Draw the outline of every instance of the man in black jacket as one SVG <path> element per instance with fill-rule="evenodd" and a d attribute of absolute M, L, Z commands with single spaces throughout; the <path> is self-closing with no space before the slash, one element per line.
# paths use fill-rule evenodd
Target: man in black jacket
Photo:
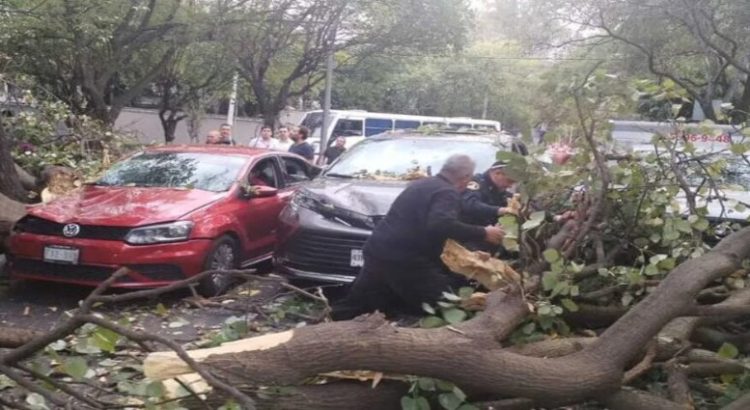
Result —
<path fill-rule="evenodd" d="M 390 314 L 397 312 L 420 315 L 422 303 L 433 303 L 438 300 L 442 293 L 461 283 L 461 278 L 449 272 L 440 259 L 445 240 L 450 238 L 459 241 L 486 241 L 496 245 L 501 243 L 504 234 L 501 228 L 490 226 L 469 225 L 459 220 L 461 193 L 470 181 L 476 164 L 467 155 L 454 155 L 447 160 L 438 176 L 426 178 L 412 183 L 397 197 L 386 216 L 376 227 L 364 248 L 364 266 L 346 298 L 334 307 L 332 315 L 335 319 L 346 319 L 377 310 Z"/>

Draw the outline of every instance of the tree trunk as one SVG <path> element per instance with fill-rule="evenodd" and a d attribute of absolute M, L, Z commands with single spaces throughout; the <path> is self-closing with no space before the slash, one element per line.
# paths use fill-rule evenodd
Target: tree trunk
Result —
<path fill-rule="evenodd" d="M 744 90 L 742 95 L 738 103 L 735 107 L 735 115 L 733 120 L 737 122 L 742 122 L 747 121 L 750 116 L 750 76 L 748 76 L 744 83 Z"/>
<path fill-rule="evenodd" d="M 701 98 L 696 101 L 700 106 L 704 113 L 706 120 L 716 121 L 717 119 L 716 113 L 714 109 L 713 104 L 711 97 L 707 97 L 705 98 Z"/>
<path fill-rule="evenodd" d="M 28 199 L 27 193 L 22 184 L 18 173 L 16 169 L 16 165 L 11 154 L 11 144 L 5 132 L 4 126 L 0 122 L 0 192 L 10 198 L 19 201 L 26 202 Z"/>
<path fill-rule="evenodd" d="M 176 119 L 175 113 L 173 110 L 169 110 L 161 109 L 159 112 L 159 117 L 163 128 L 165 140 L 165 144 L 170 144 L 174 142 L 175 138 L 175 133 L 179 120 Z"/>
<path fill-rule="evenodd" d="M 9 198 L 0 193 L 0 253 L 4 252 L 7 248 L 6 242 L 14 223 L 19 219 L 25 215 L 26 211 L 25 207 L 22 203 Z"/>

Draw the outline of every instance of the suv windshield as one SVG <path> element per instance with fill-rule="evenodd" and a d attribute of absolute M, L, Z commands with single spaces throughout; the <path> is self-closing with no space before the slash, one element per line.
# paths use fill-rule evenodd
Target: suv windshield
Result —
<path fill-rule="evenodd" d="M 202 153 L 187 153 L 158 152 L 154 153 L 143 153 L 114 165 L 95 185 L 114 186 L 191 188 L 216 192 L 226 191 L 231 187 L 247 160 L 241 157 L 224 156 Z"/>
<path fill-rule="evenodd" d="M 334 177 L 401 179 L 412 179 L 409 177 L 436 175 L 447 158 L 454 154 L 466 154 L 476 161 L 476 169 L 478 173 L 489 168 L 496 159 L 496 153 L 500 148 L 489 140 L 421 139 L 398 138 L 394 139 L 368 139 L 356 145 L 331 166 L 325 174 Z"/>

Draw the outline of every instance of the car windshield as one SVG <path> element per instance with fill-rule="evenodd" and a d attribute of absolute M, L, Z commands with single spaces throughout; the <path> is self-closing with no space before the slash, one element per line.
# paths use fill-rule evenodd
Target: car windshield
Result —
<path fill-rule="evenodd" d="M 707 170 L 711 167 L 717 170 L 717 176 L 713 178 L 719 184 L 728 187 L 741 188 L 745 190 L 750 189 L 750 165 L 743 159 L 739 157 L 729 156 L 718 156 L 704 164 L 705 170 L 696 163 L 691 161 L 687 174 L 687 178 L 692 185 L 697 186 L 704 182 L 704 176 Z"/>
<path fill-rule="evenodd" d="M 152 152 L 139 154 L 115 165 L 98 181 L 95 185 L 112 186 L 160 187 L 196 189 L 214 192 L 220 192 L 227 191 L 238 177 L 239 173 L 247 161 L 245 158 L 203 153 Z"/>
<path fill-rule="evenodd" d="M 489 168 L 496 159 L 496 153 L 500 149 L 489 140 L 484 141 L 480 140 L 428 139 L 396 138 L 398 139 L 368 139 L 356 145 L 329 168 L 325 175 L 336 177 L 362 178 L 373 179 L 394 179 L 399 180 L 436 175 L 447 158 L 454 154 L 466 154 L 476 161 L 476 168 L 478 172 Z"/>

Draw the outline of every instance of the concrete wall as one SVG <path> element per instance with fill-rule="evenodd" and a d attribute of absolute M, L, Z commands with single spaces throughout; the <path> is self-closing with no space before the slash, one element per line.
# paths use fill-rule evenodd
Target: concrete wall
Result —
<path fill-rule="evenodd" d="M 158 111 L 153 109 L 125 108 L 120 115 L 115 123 L 115 129 L 128 132 L 137 135 L 140 141 L 145 144 L 155 143 L 159 144 L 164 143 L 164 132 L 158 116 Z M 239 144 L 248 144 L 251 139 L 259 135 L 262 119 L 256 118 L 236 117 L 233 126 L 233 138 Z M 218 130 L 221 124 L 226 122 L 226 116 L 214 115 L 206 115 L 202 121 L 200 133 L 201 143 L 205 141 L 205 136 L 209 131 L 214 129 Z M 280 123 L 299 124 L 304 116 L 304 111 L 286 110 L 280 113 Z M 189 144 L 190 140 L 187 129 L 186 121 L 182 120 L 178 125 L 175 134 L 175 144 Z"/>

